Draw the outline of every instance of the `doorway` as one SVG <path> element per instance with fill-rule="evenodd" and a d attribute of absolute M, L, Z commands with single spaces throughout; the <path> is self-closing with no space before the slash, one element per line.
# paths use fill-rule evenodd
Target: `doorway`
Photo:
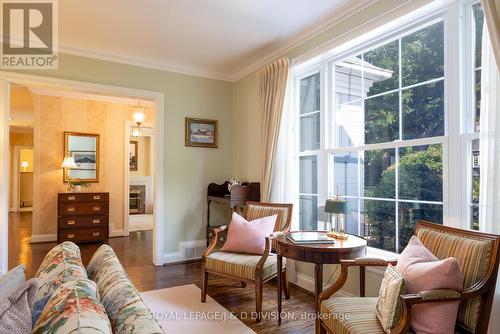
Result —
<path fill-rule="evenodd" d="M 164 113 L 164 97 L 162 93 L 135 89 L 81 82 L 16 73 L 0 72 L 0 103 L 0 157 L 0 180 L 6 180 L 0 183 L 0 273 L 7 271 L 9 254 L 9 237 L 8 232 L 10 204 L 9 197 L 10 186 L 13 182 L 9 177 L 10 169 L 9 162 L 10 146 L 9 117 L 11 100 L 10 91 L 18 86 L 22 86 L 39 89 L 49 89 L 64 92 L 66 97 L 71 97 L 75 92 L 93 95 L 97 99 L 104 95 L 121 99 L 125 98 L 135 100 L 139 99 L 148 101 L 154 105 L 154 113 L 156 121 L 152 126 L 155 134 L 152 145 L 155 153 L 152 162 L 154 166 L 154 178 L 158 185 L 154 190 L 154 225 L 152 234 L 153 256 L 153 264 L 158 265 L 165 263 L 164 240 L 164 213 L 165 209 L 164 196 L 164 152 L 160 147 L 159 143 L 163 142 L 165 134 Z M 53 238 L 53 235 L 47 235 L 47 238 Z M 35 163 L 35 173 L 37 167 Z M 120 231 L 122 236 L 124 231 Z"/>
<path fill-rule="evenodd" d="M 130 232 L 143 231 L 148 231 L 153 229 L 154 207 L 154 171 L 152 163 L 154 156 L 154 151 L 151 144 L 154 142 L 154 120 L 149 119 L 147 125 L 140 125 L 140 131 L 137 131 L 137 125 L 129 123 L 125 124 L 125 142 L 128 148 L 126 164 L 125 185 L 125 192 L 129 194 L 126 199 L 125 212 L 125 235 L 129 235 Z"/>

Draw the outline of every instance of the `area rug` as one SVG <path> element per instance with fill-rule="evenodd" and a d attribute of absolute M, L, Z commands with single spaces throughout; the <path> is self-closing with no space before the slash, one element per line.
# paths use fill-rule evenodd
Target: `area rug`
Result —
<path fill-rule="evenodd" d="M 143 300 L 157 319 L 165 332 L 169 334 L 208 333 L 218 334 L 219 333 L 256 333 L 248 327 L 217 302 L 207 295 L 206 303 L 200 303 L 200 289 L 194 284 L 181 286 L 151 291 L 140 293 Z"/>

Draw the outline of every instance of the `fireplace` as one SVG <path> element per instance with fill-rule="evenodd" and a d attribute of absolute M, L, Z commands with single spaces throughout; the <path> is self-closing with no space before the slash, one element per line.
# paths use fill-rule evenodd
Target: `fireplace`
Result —
<path fill-rule="evenodd" d="M 145 198 L 146 186 L 142 185 L 131 185 L 129 191 L 129 212 L 131 215 L 136 214 L 142 214 L 146 213 L 145 206 L 146 208 Z"/>

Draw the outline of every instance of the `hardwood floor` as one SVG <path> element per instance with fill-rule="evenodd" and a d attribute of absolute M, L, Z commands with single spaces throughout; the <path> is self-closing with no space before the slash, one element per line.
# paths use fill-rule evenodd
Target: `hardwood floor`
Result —
<path fill-rule="evenodd" d="M 310 317 L 314 316 L 314 297 L 310 294 L 292 286 L 290 300 L 284 300 L 283 311 L 286 316 L 281 326 L 277 326 L 276 313 L 277 308 L 276 285 L 274 280 L 264 285 L 263 305 L 264 319 L 258 324 L 250 317 L 255 308 L 254 286 L 249 284 L 246 288 L 242 288 L 240 283 L 210 275 L 209 282 L 208 294 L 228 310 L 235 313 L 244 323 L 258 333 L 314 333 L 314 320 Z M 151 262 L 153 240 L 152 231 L 145 232 L 132 232 L 129 237 L 110 238 L 109 245 L 113 248 L 129 276 L 139 291 L 147 291 L 189 284 L 195 284 L 200 287 L 201 277 L 200 262 L 155 267 Z M 33 277 L 46 254 L 57 243 L 50 243 L 30 244 L 31 228 L 31 213 L 9 213 L 9 269 L 21 263 L 26 265 L 26 277 Z M 80 244 L 83 264 L 86 265 L 95 251 L 101 245 L 97 244 Z"/>

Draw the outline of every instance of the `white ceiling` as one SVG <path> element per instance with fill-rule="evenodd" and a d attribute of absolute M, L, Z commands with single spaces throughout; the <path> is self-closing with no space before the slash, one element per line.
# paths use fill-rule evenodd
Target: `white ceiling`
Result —
<path fill-rule="evenodd" d="M 125 62 L 228 80 L 234 80 L 264 59 L 275 56 L 291 44 L 323 27 L 340 13 L 366 4 L 368 0 L 139 0 L 99 0 L 71 1 L 59 1 L 59 25 L 60 51 L 67 53 Z"/>

